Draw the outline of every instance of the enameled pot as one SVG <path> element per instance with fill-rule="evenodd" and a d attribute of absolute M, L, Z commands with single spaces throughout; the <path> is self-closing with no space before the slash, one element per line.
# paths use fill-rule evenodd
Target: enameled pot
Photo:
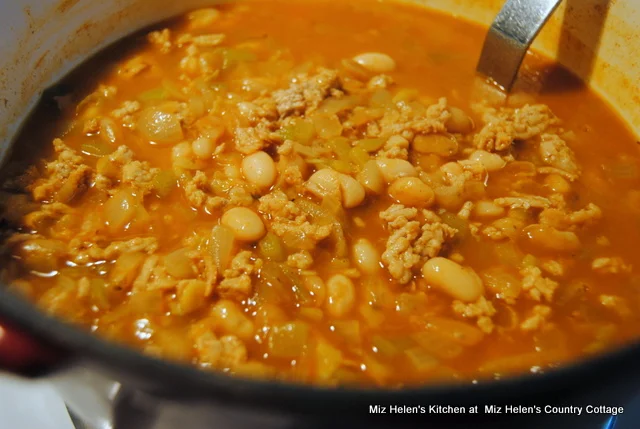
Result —
<path fill-rule="evenodd" d="M 45 315 L 30 304 L 10 295 L 0 286 L 0 318 L 64 352 L 61 366 L 43 368 L 58 386 L 73 410 L 96 428 L 123 427 L 149 428 L 260 427 L 268 428 L 321 427 L 396 427 L 463 428 L 474 427 L 511 428 L 567 427 L 572 422 L 581 428 L 600 427 L 610 416 L 605 412 L 577 415 L 539 413 L 506 413 L 506 406 L 527 406 L 564 405 L 621 406 L 640 386 L 640 343 L 585 361 L 577 362 L 547 373 L 462 385 L 437 385 L 401 390 L 332 389 L 239 379 L 156 360 L 106 342 Z M 13 0 L 0 3 L 0 157 L 4 157 L 21 124 L 47 87 L 100 48 L 144 26 L 203 4 L 211 4 L 211 0 L 115 0 L 101 3 L 94 0 Z M 535 47 L 553 57 L 599 91 L 614 106 L 636 131 L 640 131 L 640 50 L 640 0 L 565 0 L 538 38 Z M 501 0 L 415 0 L 415 2 L 488 25 L 502 4 Z M 390 413 L 393 405 L 425 407 L 410 409 L 418 413 Z M 486 413 L 485 405 L 501 406 L 503 413 Z M 373 413 L 375 406 L 386 407 L 387 414 Z M 452 407 L 464 407 L 465 414 Z M 470 413 L 476 405 L 478 414 Z"/>

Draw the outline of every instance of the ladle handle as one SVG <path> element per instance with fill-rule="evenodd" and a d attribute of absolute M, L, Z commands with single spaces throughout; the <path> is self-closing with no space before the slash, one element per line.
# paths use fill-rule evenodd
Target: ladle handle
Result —
<path fill-rule="evenodd" d="M 523 59 L 532 42 L 562 0 L 508 0 L 495 19 L 486 37 L 477 68 L 478 72 L 488 77 L 508 92 L 514 83 Z"/>

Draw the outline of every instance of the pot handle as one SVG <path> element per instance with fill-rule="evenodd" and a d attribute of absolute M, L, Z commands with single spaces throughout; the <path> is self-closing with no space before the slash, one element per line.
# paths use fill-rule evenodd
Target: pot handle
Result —
<path fill-rule="evenodd" d="M 31 336 L 14 327 L 10 324 L 0 320 L 0 371 L 7 371 L 19 375 L 31 377 L 44 375 L 52 371 L 61 361 L 64 354 L 48 345 L 37 340 Z"/>

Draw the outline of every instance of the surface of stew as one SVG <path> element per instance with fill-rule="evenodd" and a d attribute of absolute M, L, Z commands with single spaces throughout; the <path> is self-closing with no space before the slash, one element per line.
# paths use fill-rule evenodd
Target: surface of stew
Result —
<path fill-rule="evenodd" d="M 450 17 L 395 3 L 275 1 L 198 10 L 123 42 L 89 62 L 47 97 L 26 127 L 4 172 L 1 199 L 3 223 L 2 281 L 46 310 L 112 340 L 130 345 L 156 356 L 241 375 L 331 385 L 352 383 L 390 386 L 503 376 L 512 372 L 538 371 L 624 343 L 639 335 L 640 279 L 634 269 L 640 262 L 635 246 L 640 239 L 640 185 L 637 141 L 615 113 L 569 74 L 531 54 L 519 90 L 507 99 L 475 81 L 473 72 L 484 30 Z"/>

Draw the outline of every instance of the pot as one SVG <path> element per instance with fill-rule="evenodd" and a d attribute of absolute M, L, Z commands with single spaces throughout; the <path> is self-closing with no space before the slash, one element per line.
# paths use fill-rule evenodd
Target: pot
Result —
<path fill-rule="evenodd" d="M 240 422 L 252 427 L 292 427 L 361 426 L 365 420 L 369 426 L 429 424 L 431 428 L 486 427 L 539 427 L 547 423 L 557 428 L 578 421 L 581 427 L 598 427 L 610 417 L 609 409 L 583 416 L 553 414 L 505 406 L 585 405 L 618 407 L 634 393 L 640 379 L 640 343 L 542 374 L 521 376 L 475 384 L 437 385 L 398 390 L 334 389 L 232 378 L 220 373 L 209 373 L 144 356 L 132 350 L 116 346 L 48 316 L 0 287 L 0 316 L 28 334 L 65 352 L 63 369 L 49 365 L 44 368 L 63 393 L 71 408 L 97 428 L 118 427 L 123 414 L 135 419 L 137 428 L 159 428 L 168 421 L 178 422 L 182 427 L 210 427 L 213 420 L 223 427 Z M 0 157 L 4 157 L 21 124 L 44 90 L 90 55 L 134 30 L 211 1 L 201 0 L 116 0 L 104 3 L 86 0 L 17 0 L 3 4 L 0 19 L 0 125 Z M 592 86 L 613 105 L 635 130 L 640 132 L 640 39 L 633 36 L 640 23 L 640 3 L 609 0 L 567 0 L 556 12 L 534 44 L 537 49 L 553 57 Z M 488 25 L 502 4 L 499 0 L 414 0 L 422 5 L 443 10 Z M 400 410 L 414 413 L 391 413 Z M 390 408 L 395 406 L 419 408 Z"/>

